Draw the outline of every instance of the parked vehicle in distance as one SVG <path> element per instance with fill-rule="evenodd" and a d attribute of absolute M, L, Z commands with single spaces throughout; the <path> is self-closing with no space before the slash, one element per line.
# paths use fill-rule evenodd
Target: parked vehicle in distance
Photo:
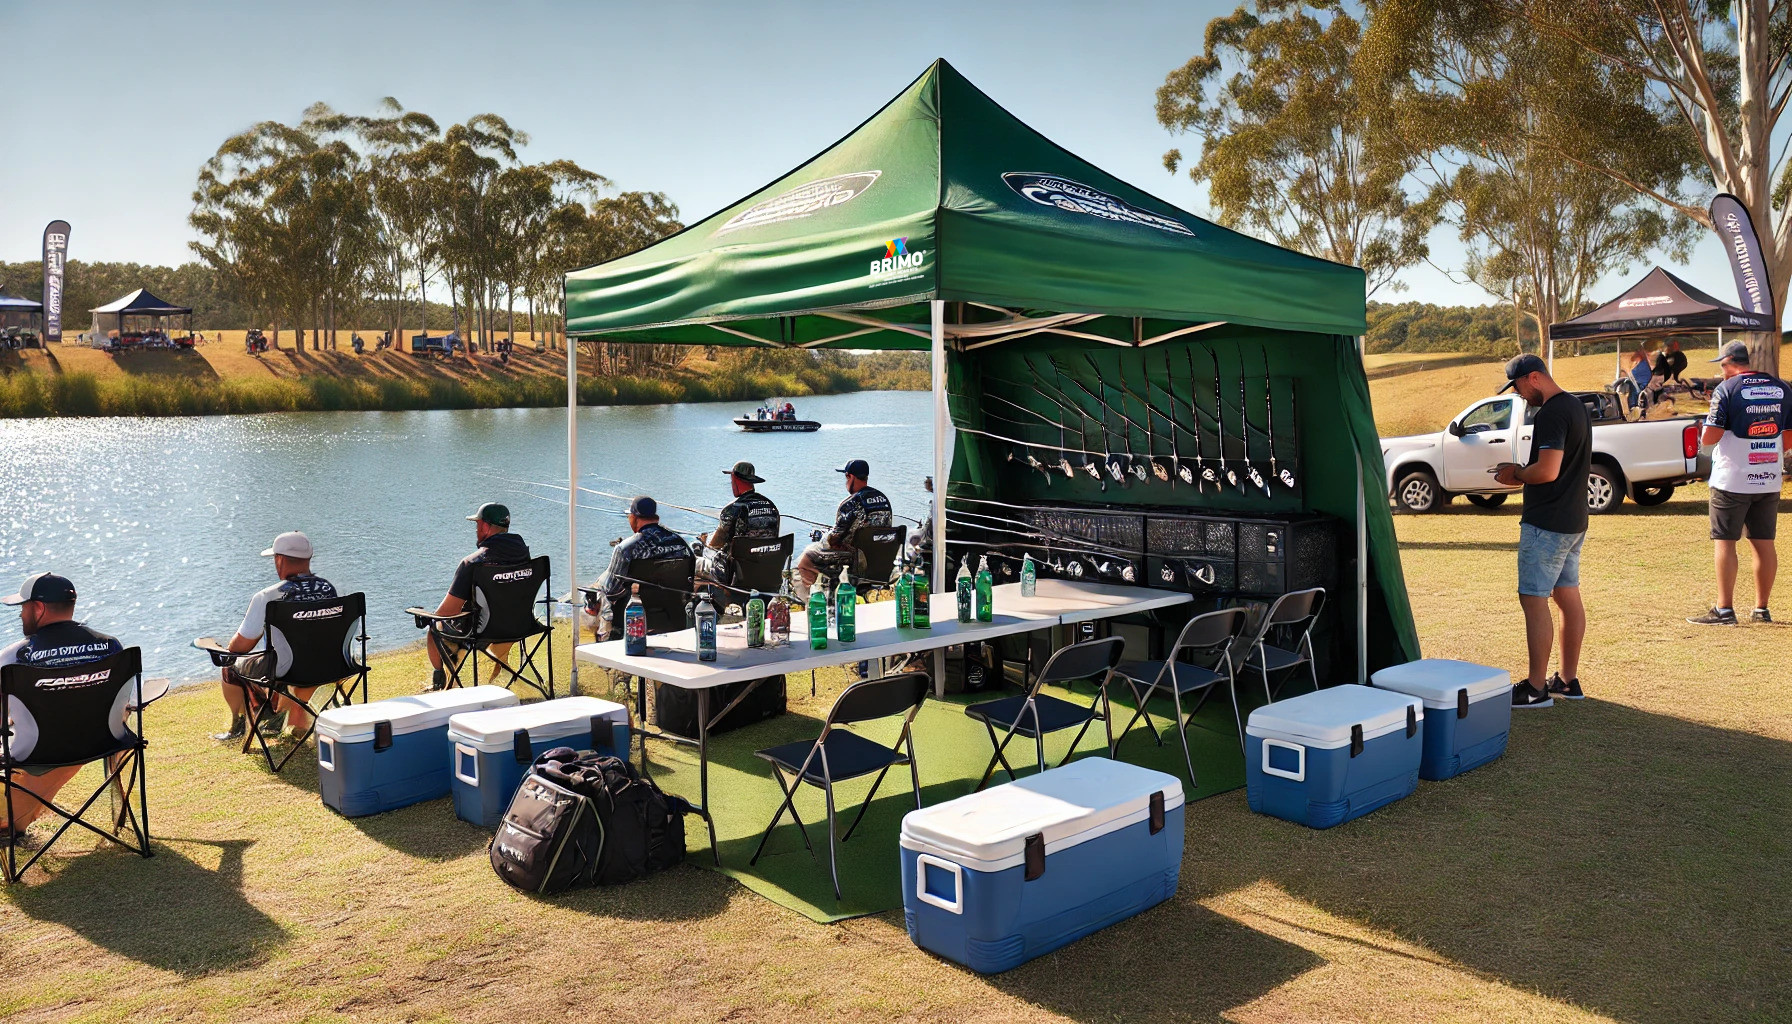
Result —
<path fill-rule="evenodd" d="M 1520 488 L 1500 486 L 1491 475 L 1500 462 L 1524 463 L 1529 459 L 1532 426 L 1537 412 L 1516 395 L 1505 394 L 1475 402 L 1438 433 L 1381 439 L 1389 495 L 1399 509 L 1413 513 L 1437 512 L 1459 494 L 1482 508 L 1496 508 Z M 1596 514 L 1615 510 L 1627 493 L 1638 505 L 1653 506 L 1667 502 L 1678 484 L 1707 478 L 1710 459 L 1700 454 L 1700 417 L 1627 421 L 1619 396 L 1605 392 L 1573 392 L 1592 413 L 1592 464 L 1588 485 L 1588 508 Z"/>

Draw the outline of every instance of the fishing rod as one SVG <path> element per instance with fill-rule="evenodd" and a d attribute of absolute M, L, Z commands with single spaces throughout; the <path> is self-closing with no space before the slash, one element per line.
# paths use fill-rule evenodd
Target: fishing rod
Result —
<path fill-rule="evenodd" d="M 1132 561 L 1098 559 L 1096 555 L 1083 554 L 1080 559 L 1074 558 L 1067 563 L 1058 560 L 1046 561 L 1041 559 L 1056 575 L 1080 580 L 1085 574 L 1084 559 L 1097 576 L 1113 578 L 1129 583 L 1137 579 L 1137 568 Z M 948 539 L 946 544 L 985 552 L 995 549 L 1019 549 L 1026 553 L 1030 551 L 1029 546 L 1021 543 L 996 542 L 992 543 Z"/>
<path fill-rule="evenodd" d="M 1060 428 L 1060 459 L 1056 468 L 1068 477 L 1074 477 L 1077 467 L 1071 464 L 1067 456 L 1068 452 L 1075 451 L 1085 456 L 1085 463 L 1089 462 L 1088 456 L 1099 454 L 1086 449 L 1088 439 L 1082 425 L 1081 410 L 1069 408 L 1041 387 L 1030 386 L 991 374 L 984 373 L 985 380 L 1011 387 L 1023 393 L 1037 393 L 1058 408 L 1060 412 L 1076 412 L 1079 416 L 1077 427 L 1072 428 L 1060 420 L 1052 420 L 1044 417 L 1029 407 L 992 393 L 985 393 L 989 397 L 1024 410 Z M 1064 431 L 1074 429 L 1079 435 L 1079 446 L 1073 448 L 1064 443 Z"/>
<path fill-rule="evenodd" d="M 1028 450 L 1025 454 L 1025 460 L 1019 459 L 1012 450 L 1008 452 L 1007 462 L 1024 461 L 1029 467 L 1042 473 L 1049 488 L 1051 483 L 1053 467 L 1037 458 Z M 1034 425 L 1008 417 L 984 408 L 981 412 L 986 419 L 993 419 L 1025 428 L 1030 428 Z M 954 429 L 969 429 L 954 422 Z M 965 400 L 962 396 L 947 394 L 951 397 Z M 1040 449 L 1050 451 L 1049 446 L 1041 445 Z M 985 396 L 1005 401 L 993 395 Z"/>
<path fill-rule="evenodd" d="M 1125 477 L 1130 474 L 1131 468 L 1130 438 L 1127 439 L 1127 452 L 1123 454 L 1114 452 L 1107 441 L 1108 425 L 1108 414 L 1111 410 L 1104 400 L 1090 391 L 1084 383 L 1073 375 L 1064 373 L 1054 356 L 1051 361 L 1061 380 L 1067 379 L 1099 406 L 1102 411 L 1100 420 L 1103 433 L 1104 446 L 1110 449 L 1104 460 L 1105 467 L 1110 477 L 1117 482 L 1123 482 Z"/>
<path fill-rule="evenodd" d="M 1096 479 L 1105 481 L 1101 474 L 1103 469 L 1116 482 L 1120 482 L 1124 474 L 1123 457 L 1114 451 L 1110 441 L 1107 420 L 1105 414 L 1099 418 L 1089 414 L 1085 407 L 1071 399 L 1063 387 L 1064 374 L 1055 357 L 1047 357 L 1053 369 L 1059 396 L 1073 405 L 1084 419 L 1096 421 L 1099 428 L 1103 450 L 1101 462 L 1097 467 L 1086 463 L 1084 468 Z"/>
<path fill-rule="evenodd" d="M 1070 537 L 1030 522 L 964 510 L 948 511 L 949 520 L 956 518 L 960 524 L 976 529 L 985 529 L 1008 533 L 1022 533 L 1069 550 L 1082 546 L 1101 554 L 1130 557 L 1131 553 L 1119 548 L 1080 538 Z M 1006 524 L 1010 527 L 1026 527 L 1025 531 L 1020 531 L 981 524 L 964 522 L 965 517 Z"/>
<path fill-rule="evenodd" d="M 1151 452 L 1148 446 L 1146 459 L 1142 461 L 1132 454 L 1131 436 L 1129 432 L 1126 436 L 1128 459 L 1127 470 L 1142 482 L 1146 481 Z M 1122 375 L 1121 386 L 1117 391 L 1121 396 L 1121 405 L 1112 409 L 1127 425 L 1129 429 L 1142 429 L 1147 435 L 1149 445 L 1151 438 L 1151 431 L 1148 425 L 1142 428 L 1139 424 L 1124 412 L 1124 400 L 1127 395 L 1124 384 L 1124 369 L 1122 364 Z M 1084 353 L 1084 358 L 1095 375 L 1098 385 L 1104 394 L 1110 390 L 1098 366 L 1088 353 Z M 1097 402 L 1106 410 L 1110 408 L 1104 398 L 1096 397 Z M 1077 383 L 1081 388 L 1081 383 L 1073 378 L 1073 382 Z"/>
<path fill-rule="evenodd" d="M 1242 491 L 1237 472 L 1230 467 L 1227 457 L 1224 434 L 1224 411 L 1219 368 L 1216 354 L 1210 350 L 1206 350 L 1214 369 L 1213 376 L 1215 399 L 1215 419 L 1218 435 L 1220 454 L 1220 473 L 1233 488 Z"/>
<path fill-rule="evenodd" d="M 1178 477 L 1185 483 L 1195 484 L 1199 492 L 1204 492 L 1206 481 L 1198 474 L 1200 445 L 1200 436 L 1198 430 L 1192 432 L 1195 438 L 1197 454 L 1196 469 L 1191 469 L 1186 460 L 1180 456 L 1177 444 L 1177 430 L 1190 433 L 1177 422 L 1176 400 L 1173 389 L 1173 370 L 1168 349 L 1163 352 L 1166 374 L 1166 386 L 1161 389 L 1169 400 L 1170 408 L 1169 414 L 1165 418 L 1171 425 L 1172 451 Z M 1150 381 L 1147 374 L 1148 399 Z"/>
<path fill-rule="evenodd" d="M 1153 410 L 1150 400 L 1151 383 L 1148 371 L 1141 356 L 1141 376 L 1144 382 L 1144 398 L 1132 394 L 1127 387 L 1123 362 L 1120 380 L 1122 395 L 1133 398 L 1144 410 L 1147 435 L 1147 447 L 1151 472 L 1161 482 L 1167 482 L 1174 486 L 1175 478 L 1172 469 L 1176 464 L 1174 460 L 1174 429 L 1171 433 L 1172 457 L 1159 457 L 1155 451 L 1155 438 L 1152 425 Z"/>
<path fill-rule="evenodd" d="M 983 396 L 1025 412 L 1048 425 L 1059 428 L 1061 434 L 1066 428 L 1062 422 L 1050 418 L 1029 407 L 987 391 Z M 1023 426 L 1030 425 L 986 409 L 983 414 L 1010 423 Z M 1074 450 L 1086 455 L 1097 454 L 1080 447 L 1073 449 L 1063 444 L 1061 436 L 1060 453 Z M 1074 475 L 1074 468 L 1069 466 L 1067 459 L 1061 459 L 1060 469 L 1068 476 Z M 962 401 L 971 401 L 963 395 L 949 395 Z M 989 377 L 1004 383 L 1010 383 L 997 378 Z"/>
<path fill-rule="evenodd" d="M 1248 401 L 1248 391 L 1242 352 L 1240 348 L 1239 355 L 1240 362 L 1239 373 L 1240 405 L 1239 403 L 1245 459 L 1245 471 L 1247 477 L 1254 487 L 1261 489 L 1266 497 L 1272 496 L 1271 487 L 1250 459 L 1250 425 L 1246 409 Z"/>
<path fill-rule="evenodd" d="M 1017 457 L 1010 451 L 1008 461 L 1024 462 L 1030 467 L 1046 474 L 1049 482 L 1050 470 L 1047 464 L 1041 462 L 1031 454 L 1031 449 L 1051 451 L 1050 446 L 1029 442 L 999 434 L 965 426 L 954 425 L 954 429 L 958 431 L 984 437 L 1029 450 L 1024 459 Z"/>
<path fill-rule="evenodd" d="M 1203 466 L 1203 476 L 1215 484 L 1217 490 L 1223 491 L 1229 479 L 1236 489 L 1236 474 L 1228 469 L 1223 431 L 1223 422 L 1217 414 L 1214 418 L 1218 435 L 1218 468 Z M 1185 351 L 1190 373 L 1191 410 L 1194 415 L 1197 431 L 1200 427 L 1202 410 L 1195 396 L 1195 382 L 1198 378 L 1192 358 L 1192 352 L 1197 346 L 1190 345 Z M 1215 378 L 1216 412 L 1219 408 L 1218 402 L 1219 390 L 1216 361 Z"/>
<path fill-rule="evenodd" d="M 1267 435 L 1269 440 L 1270 474 L 1273 479 L 1277 479 L 1292 490 L 1296 487 L 1295 478 L 1291 470 L 1284 468 L 1278 470 L 1275 441 L 1273 414 L 1274 408 L 1272 388 L 1273 384 L 1266 347 L 1260 344 L 1259 348 L 1264 368 Z"/>
<path fill-rule="evenodd" d="M 1062 389 L 1057 367 L 1053 364 L 1054 375 L 1060 382 L 1056 388 L 1049 388 L 1028 356 L 1022 359 L 1035 383 L 1034 390 L 1058 406 L 1062 412 L 1075 412 L 1082 448 L 1087 452 L 1089 440 L 1085 425 L 1090 418 L 1081 406 L 1070 401 Z M 1091 478 L 1099 481 L 1103 480 L 1101 466 L 1105 461 L 1107 452 L 1102 452 L 1102 462 L 1098 463 L 1086 454 L 1081 467 Z M 1104 434 L 1103 440 L 1104 448 L 1106 443 Z"/>

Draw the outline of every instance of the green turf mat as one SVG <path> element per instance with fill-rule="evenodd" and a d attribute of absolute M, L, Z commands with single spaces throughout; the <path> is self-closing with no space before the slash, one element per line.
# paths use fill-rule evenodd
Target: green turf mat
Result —
<path fill-rule="evenodd" d="M 902 905 L 898 838 L 902 816 L 915 806 L 909 774 L 893 768 L 849 843 L 838 844 L 842 899 L 835 901 L 827 861 L 825 804 L 821 789 L 804 786 L 795 803 L 816 848 L 813 858 L 805 848 L 799 831 L 787 814 L 756 864 L 748 865 L 761 833 L 783 797 L 767 765 L 753 751 L 819 735 L 820 719 L 795 712 L 711 740 L 710 794 L 723 872 L 765 897 L 821 923 L 892 910 Z M 930 806 L 971 792 L 992 750 L 982 725 L 963 714 L 963 706 L 999 695 L 975 694 L 928 700 L 915 719 L 915 744 L 924 804 Z M 1223 693 L 1211 700 L 1188 730 L 1199 787 L 1184 791 L 1191 801 L 1241 787 L 1245 779 L 1231 707 Z M 649 753 L 653 777 L 665 790 L 695 800 L 699 786 L 695 749 L 653 740 Z M 1141 719 L 1119 751 L 1122 760 L 1185 777 L 1181 747 L 1170 733 L 1158 747 Z M 841 833 L 850 824 L 872 782 L 869 777 L 836 787 L 836 812 Z M 686 819 L 690 864 L 713 866 L 701 818 Z M 1019 736 L 1009 746 L 1009 759 L 1023 775 L 1034 770 L 1034 747 Z M 1077 748 L 1078 756 L 1105 753 L 1100 723 L 1095 723 Z M 1075 732 L 1068 730 L 1046 739 L 1049 763 L 1058 764 Z M 885 743 L 896 739 L 900 719 L 855 730 Z M 1171 704 L 1154 700 L 1152 717 L 1161 731 L 1170 719 Z M 1132 716 L 1131 704 L 1114 699 L 1116 730 Z M 1085 685 L 1074 694 L 1049 689 L 1054 695 L 1088 704 L 1093 690 Z M 998 767 L 995 783 L 1007 779 Z"/>

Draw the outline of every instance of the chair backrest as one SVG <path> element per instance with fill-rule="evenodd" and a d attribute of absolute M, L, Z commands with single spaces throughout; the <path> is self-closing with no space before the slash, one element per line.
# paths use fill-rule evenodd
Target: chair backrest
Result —
<path fill-rule="evenodd" d="M 782 582 L 782 574 L 794 553 L 794 534 L 786 534 L 776 540 L 737 538 L 731 541 L 729 547 L 729 558 L 734 574 L 733 586 L 742 591 L 751 592 L 776 593 Z"/>
<path fill-rule="evenodd" d="M 268 647 L 274 654 L 274 678 L 292 686 L 321 686 L 358 674 L 365 667 L 356 659 L 354 647 L 365 625 L 365 597 L 361 592 L 332 599 L 300 601 L 269 601 L 266 607 L 264 636 Z"/>
<path fill-rule="evenodd" d="M 1324 588 L 1317 588 L 1288 592 L 1277 598 L 1264 613 L 1250 644 L 1253 647 L 1280 631 L 1284 634 L 1293 634 L 1303 637 L 1311 630 L 1323 607 L 1325 596 Z"/>
<path fill-rule="evenodd" d="M 629 575 L 640 584 L 640 593 L 645 611 L 648 633 L 655 634 L 679 631 L 686 627 L 686 606 L 690 600 L 693 587 L 695 559 L 691 555 L 670 558 L 648 559 L 630 563 Z M 620 637 L 622 626 L 622 608 L 616 608 L 613 615 L 612 633 Z"/>
<path fill-rule="evenodd" d="M 85 763 L 112 754 L 136 742 L 133 732 L 126 726 L 127 705 L 141 697 L 141 649 L 133 647 L 103 659 L 80 665 L 56 667 L 9 665 L 0 668 L 0 731 L 12 722 L 6 742 L 13 763 L 24 765 L 65 765 Z"/>
<path fill-rule="evenodd" d="M 875 587 L 889 587 L 893 575 L 896 559 L 906 544 L 907 525 L 899 524 L 890 526 L 865 526 L 855 530 L 849 541 L 850 545 L 864 556 L 864 565 L 851 570 L 852 579 L 857 583 L 865 583 Z"/>
<path fill-rule="evenodd" d="M 827 723 L 831 726 L 878 720 L 899 715 L 910 715 L 920 707 L 931 687 L 930 676 L 924 672 L 899 673 L 854 683 L 841 692 L 828 715 Z"/>
<path fill-rule="evenodd" d="M 1178 636 L 1169 656 L 1171 661 L 1183 660 L 1207 668 L 1213 668 L 1230 653 L 1247 629 L 1249 616 L 1245 608 L 1234 607 L 1208 612 L 1191 618 Z"/>
<path fill-rule="evenodd" d="M 470 609 L 476 614 L 471 638 L 482 641 L 516 641 L 541 634 L 549 629 L 537 616 L 538 595 L 549 586 L 549 558 L 543 554 L 523 563 L 478 563 L 472 570 Z"/>
<path fill-rule="evenodd" d="M 1124 639 L 1120 637 L 1107 637 L 1069 645 L 1053 653 L 1036 677 L 1031 693 L 1036 693 L 1045 685 L 1105 676 L 1119 665 L 1124 647 Z"/>

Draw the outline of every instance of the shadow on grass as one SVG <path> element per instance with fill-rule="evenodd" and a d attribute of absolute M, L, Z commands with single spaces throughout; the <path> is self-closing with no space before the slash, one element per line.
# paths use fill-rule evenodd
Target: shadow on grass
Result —
<path fill-rule="evenodd" d="M 137 854 L 110 846 L 64 857 L 56 863 L 54 875 L 41 883 L 16 886 L 9 892 L 14 905 L 31 918 L 64 926 L 96 945 L 149 966 L 192 978 L 253 965 L 286 941 L 287 933 L 276 921 L 248 902 L 241 891 L 244 853 L 256 840 L 222 841 L 153 839 L 154 857 L 142 860 Z M 200 866 L 170 843 L 218 847 L 221 861 L 216 871 Z"/>
<path fill-rule="evenodd" d="M 149 377 L 182 378 L 197 380 L 218 380 L 219 376 L 214 367 L 199 353 L 190 349 L 140 351 L 121 353 L 113 359 L 119 369 L 129 375 Z"/>

